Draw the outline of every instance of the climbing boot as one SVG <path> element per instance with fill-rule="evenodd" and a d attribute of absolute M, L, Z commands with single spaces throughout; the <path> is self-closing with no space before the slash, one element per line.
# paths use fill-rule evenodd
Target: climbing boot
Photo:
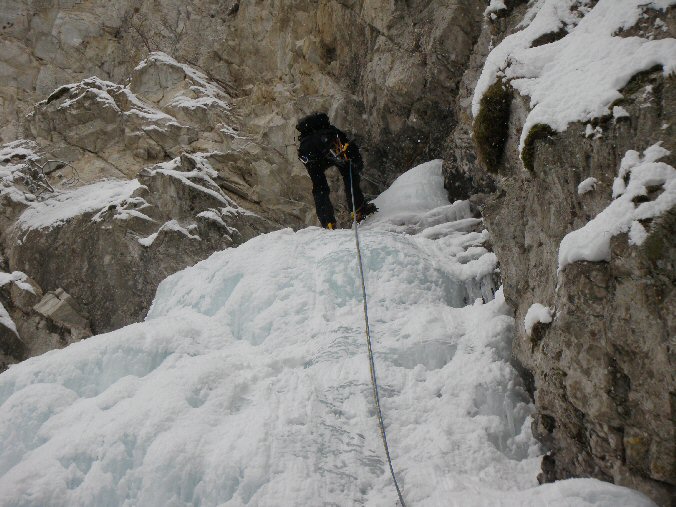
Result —
<path fill-rule="evenodd" d="M 375 213 L 379 209 L 372 203 L 366 203 L 361 208 L 356 211 L 356 221 L 360 222 L 369 215 Z M 354 220 L 355 218 L 355 214 L 353 211 L 350 216 Z"/>

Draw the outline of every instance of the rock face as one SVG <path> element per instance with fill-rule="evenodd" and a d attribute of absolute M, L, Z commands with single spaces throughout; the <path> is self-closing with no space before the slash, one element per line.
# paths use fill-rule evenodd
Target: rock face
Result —
<path fill-rule="evenodd" d="M 0 201 L 3 209 L 1 237 L 8 272 L 30 273 L 37 300 L 26 303 L 8 293 L 1 302 L 17 329 L 4 330 L 5 355 L 16 360 L 143 319 L 159 282 L 170 274 L 204 258 L 214 252 L 285 225 L 298 225 L 307 221 L 311 208 L 300 200 L 294 208 L 287 205 L 289 199 L 309 190 L 307 183 L 291 174 L 284 176 L 277 169 L 284 164 L 276 150 L 250 145 L 227 91 L 200 72 L 161 53 L 154 53 L 136 67 L 127 87 L 92 77 L 57 89 L 28 114 L 25 134 L 33 139 L 12 142 L 0 149 Z"/>
<path fill-rule="evenodd" d="M 525 168 L 519 151 L 519 136 L 530 108 L 528 98 L 513 92 L 505 118 L 509 126 L 499 168 L 490 171 L 478 160 L 470 102 L 489 49 L 496 46 L 505 36 L 516 31 L 528 7 L 513 5 L 487 21 L 461 85 L 456 114 L 460 120 L 446 143 L 446 180 L 451 198 L 468 198 L 480 207 L 502 269 L 505 297 L 516 310 L 517 321 L 522 323 L 530 307 L 538 302 L 552 309 L 552 323 L 536 323 L 531 334 L 520 324 L 514 344 L 513 357 L 531 384 L 537 411 L 532 429 L 549 450 L 539 480 L 548 482 L 569 477 L 591 476 L 641 490 L 661 505 L 672 505 L 676 482 L 673 410 L 674 405 L 676 358 L 673 340 L 676 331 L 673 318 L 674 296 L 674 209 L 639 223 L 647 238 L 639 247 L 626 232 L 610 238 L 610 260 L 599 262 L 574 262 L 559 269 L 559 248 L 564 236 L 584 226 L 610 205 L 623 160 L 630 150 L 640 153 L 657 144 L 671 152 L 659 161 L 676 167 L 673 123 L 676 100 L 673 77 L 664 77 L 659 67 L 640 73 L 624 87 L 616 112 L 589 123 L 571 123 L 564 132 L 548 132 L 532 145 L 532 171 Z M 649 38 L 674 36 L 674 10 L 649 12 L 625 33 Z M 658 181 L 633 201 L 634 206 L 652 202 L 668 189 Z"/>
<path fill-rule="evenodd" d="M 87 316 L 91 332 L 102 332 L 142 319 L 160 279 L 220 249 L 281 226 L 315 224 L 309 179 L 296 157 L 294 125 L 300 115 L 324 109 L 340 127 L 357 135 L 367 166 L 363 181 L 368 193 L 375 194 L 406 168 L 437 155 L 455 120 L 450 105 L 481 25 L 482 6 L 469 0 L 399 2 L 368 1 L 216 2 L 207 0 L 111 3 L 97 0 L 89 3 L 67 2 L 56 5 L 26 1 L 14 2 L 0 12 L 0 39 L 3 45 L 0 74 L 1 154 L 0 233 L 8 270 L 25 272 L 45 291 L 65 290 Z M 338 174 L 328 172 L 339 219 L 347 217 Z"/>
<path fill-rule="evenodd" d="M 177 0 L 109 2 L 98 0 L 91 2 L 39 3 L 27 1 L 11 2 L 0 14 L 3 70 L 0 74 L 0 113 L 7 121 L 0 131 L 0 139 L 6 142 L 19 137 L 23 120 L 35 101 L 42 99 L 59 86 L 93 76 L 118 84 L 132 74 L 133 67 L 151 51 L 162 51 L 181 61 L 200 67 L 232 94 L 260 141 L 279 150 L 291 164 L 296 164 L 293 127 L 299 114 L 318 109 L 328 111 L 340 127 L 355 133 L 364 142 L 367 173 L 377 189 L 416 163 L 434 158 L 454 122 L 451 102 L 479 31 L 483 5 L 472 0 L 459 0 L 395 2 L 388 0 L 294 0 L 287 2 Z M 131 89 L 142 78 L 136 74 Z"/>
<path fill-rule="evenodd" d="M 490 199 L 483 212 L 499 258 L 511 260 L 502 264 L 505 293 L 516 309 L 517 321 L 522 321 L 530 305 L 538 301 L 556 309 L 555 322 L 536 331 L 529 338 L 522 329 L 514 343 L 514 356 L 534 376 L 535 398 L 538 413 L 534 432 L 553 450 L 542 477 L 546 481 L 588 474 L 645 491 L 662 504 L 668 505 L 674 478 L 674 430 L 669 393 L 673 393 L 676 356 L 668 338 L 675 333 L 673 317 L 667 309 L 674 305 L 674 249 L 672 212 L 650 223 L 650 240 L 640 247 L 630 246 L 626 233 L 611 239 L 611 262 L 586 262 L 567 265 L 557 276 L 559 243 L 567 233 L 582 226 L 609 205 L 612 183 L 625 152 L 636 147 L 647 148 L 659 140 L 673 150 L 673 134 L 659 128 L 666 120 L 661 111 L 674 110 L 673 86 L 654 86 L 667 93 L 652 95 L 643 88 L 630 97 L 630 120 L 609 122 L 601 139 L 586 138 L 583 125 L 571 126 L 568 131 L 537 147 L 534 172 L 525 174 L 519 168 L 499 184 L 502 193 Z M 599 180 L 594 191 L 579 196 L 576 187 L 589 176 Z M 661 77 L 656 84 L 664 85 Z"/>
<path fill-rule="evenodd" d="M 75 301 L 61 288 L 45 294 L 35 281 L 31 279 L 24 273 L 15 271 L 11 273 L 0 272 L 0 369 L 4 369 L 12 363 L 91 336 L 90 324 Z M 0 269 L 5 269 L 4 263 L 0 262 Z"/>

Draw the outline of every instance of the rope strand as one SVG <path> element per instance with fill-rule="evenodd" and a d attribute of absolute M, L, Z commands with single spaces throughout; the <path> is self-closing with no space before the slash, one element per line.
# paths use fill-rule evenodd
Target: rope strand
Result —
<path fill-rule="evenodd" d="M 352 164 L 349 160 L 349 168 L 350 184 L 353 213 L 353 229 L 355 233 L 355 239 L 359 270 L 361 281 L 365 326 L 365 330 L 369 360 L 371 381 L 373 389 L 373 396 L 378 418 L 379 426 L 383 444 L 390 471 L 397 493 L 401 507 L 406 507 L 403 497 L 396 478 L 392 463 L 385 430 L 380 403 L 374 360 L 372 349 L 368 316 L 368 309 L 362 258 L 359 239 L 358 226 L 356 218 L 356 212 L 352 173 Z"/>

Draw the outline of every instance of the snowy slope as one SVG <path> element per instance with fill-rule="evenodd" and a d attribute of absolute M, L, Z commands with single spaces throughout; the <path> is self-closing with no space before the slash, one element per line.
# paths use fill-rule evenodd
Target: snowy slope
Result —
<path fill-rule="evenodd" d="M 295 233 L 288 229 L 260 236 L 235 249 L 226 250 L 163 281 L 146 321 L 33 358 L 0 374 L 0 506 L 216 506 L 395 505 L 395 493 L 384 461 L 371 396 L 352 231 L 310 228 Z M 382 211 L 362 226 L 362 238 L 381 400 L 395 467 L 408 505 L 481 506 L 624 506 L 653 505 L 638 493 L 597 481 L 583 479 L 536 487 L 540 450 L 529 432 L 531 407 L 509 360 L 514 321 L 499 290 L 491 301 L 490 276 L 497 266 L 495 256 L 480 246 L 487 233 L 470 232 L 477 224 L 466 203 L 441 202 L 440 162 L 420 166 L 402 177 L 378 201 Z"/>

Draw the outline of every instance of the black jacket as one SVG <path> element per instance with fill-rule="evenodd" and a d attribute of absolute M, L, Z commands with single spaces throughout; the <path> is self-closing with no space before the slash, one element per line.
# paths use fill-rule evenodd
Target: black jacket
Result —
<path fill-rule="evenodd" d="M 354 170 L 359 171 L 363 168 L 363 162 L 357 144 L 349 139 L 346 134 L 334 126 L 330 125 L 329 127 L 311 132 L 306 134 L 301 134 L 299 141 L 298 155 L 300 160 L 307 166 L 320 167 L 324 169 L 332 165 L 340 166 L 344 164 L 343 160 L 336 158 L 334 154 L 338 152 L 338 141 L 343 145 L 347 143 L 348 147 L 346 153 L 348 160 L 352 162 L 352 166 Z"/>

